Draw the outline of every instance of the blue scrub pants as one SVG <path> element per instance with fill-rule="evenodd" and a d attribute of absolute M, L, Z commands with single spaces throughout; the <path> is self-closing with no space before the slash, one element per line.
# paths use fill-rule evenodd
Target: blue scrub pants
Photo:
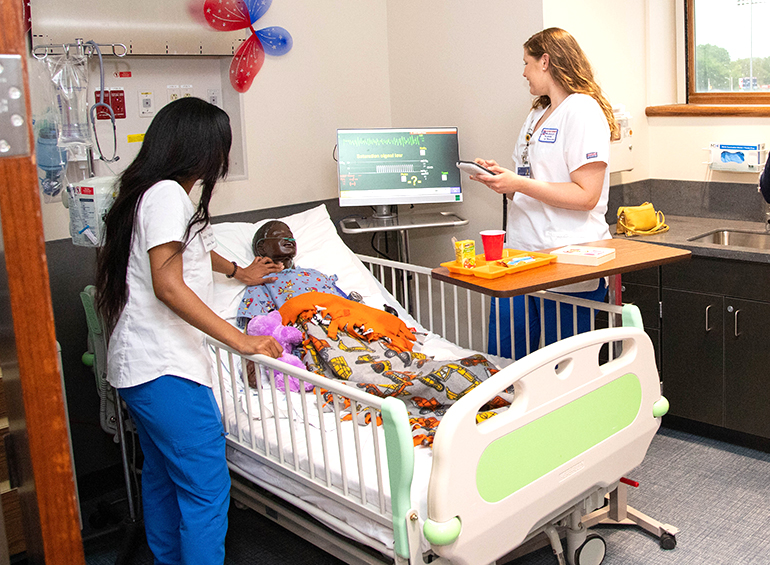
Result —
<path fill-rule="evenodd" d="M 179 377 L 166 375 L 144 384 L 119 390 L 119 394 L 126 403 L 136 428 L 144 457 L 142 473 L 142 491 L 146 536 L 157 565 L 220 565 L 224 563 L 224 549 L 229 503 L 230 479 L 225 454 L 225 438 L 220 413 L 210 388 Z"/>
<path fill-rule="evenodd" d="M 517 296 L 513 298 L 513 311 L 515 350 L 516 355 L 515 359 L 519 359 L 526 355 L 526 334 L 525 297 L 529 302 L 529 335 L 530 351 L 537 350 L 540 338 L 541 325 L 544 320 L 545 332 L 545 344 L 547 345 L 557 341 L 557 327 L 556 302 L 549 300 L 543 300 L 543 312 L 540 308 L 541 300 L 533 297 Z M 500 340 L 500 356 L 511 358 L 511 350 L 510 299 L 499 299 L 499 311 L 502 322 Z M 561 338 L 571 337 L 574 332 L 573 305 L 561 303 L 560 311 Z M 497 355 L 496 327 L 497 329 L 496 305 L 497 299 L 493 298 L 490 306 L 488 354 Z M 594 291 L 570 293 L 564 295 L 602 302 L 606 298 L 607 288 L 604 279 L 600 279 L 599 287 Z M 577 307 L 577 333 L 590 332 L 591 324 L 590 309 L 583 307 Z"/>

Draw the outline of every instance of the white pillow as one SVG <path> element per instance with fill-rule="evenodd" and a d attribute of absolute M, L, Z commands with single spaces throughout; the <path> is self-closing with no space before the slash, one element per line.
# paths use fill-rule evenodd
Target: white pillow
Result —
<path fill-rule="evenodd" d="M 254 259 L 251 243 L 255 232 L 263 223 L 277 219 L 287 224 L 296 239 L 297 249 L 295 264 L 300 267 L 315 269 L 325 274 L 338 276 L 337 286 L 345 292 L 357 291 L 363 296 L 366 304 L 376 308 L 382 308 L 384 299 L 379 286 L 363 264 L 340 238 L 324 204 L 315 208 L 286 217 L 262 220 L 255 223 L 222 223 L 212 225 L 218 243 L 215 251 L 223 257 L 244 266 L 250 264 Z M 230 322 L 234 321 L 246 285 L 216 272 L 214 278 L 214 311 Z"/>

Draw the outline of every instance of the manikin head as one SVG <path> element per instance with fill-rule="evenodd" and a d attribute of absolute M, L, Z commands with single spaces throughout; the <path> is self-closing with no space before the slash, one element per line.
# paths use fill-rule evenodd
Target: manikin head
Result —
<path fill-rule="evenodd" d="M 290 229 L 285 223 L 278 221 L 268 221 L 257 230 L 252 241 L 252 249 L 256 257 L 267 257 L 276 262 L 282 263 L 285 269 L 293 268 L 294 264 L 294 258 L 296 254 L 296 242 Z"/>

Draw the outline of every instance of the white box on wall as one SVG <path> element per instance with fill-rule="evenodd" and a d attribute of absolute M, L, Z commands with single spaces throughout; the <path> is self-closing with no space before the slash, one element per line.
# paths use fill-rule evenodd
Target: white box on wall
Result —
<path fill-rule="evenodd" d="M 764 160 L 766 152 L 764 143 L 752 144 L 727 144 L 711 143 L 709 149 L 710 153 L 708 165 L 711 170 L 738 172 L 745 172 L 756 173 L 761 171 L 764 164 Z"/>
<path fill-rule="evenodd" d="M 634 159 L 632 138 L 633 132 L 631 125 L 631 115 L 626 111 L 624 106 L 613 107 L 613 113 L 619 128 L 618 134 L 611 139 L 610 150 L 610 172 L 613 173 L 624 171 L 631 171 L 634 167 Z"/>

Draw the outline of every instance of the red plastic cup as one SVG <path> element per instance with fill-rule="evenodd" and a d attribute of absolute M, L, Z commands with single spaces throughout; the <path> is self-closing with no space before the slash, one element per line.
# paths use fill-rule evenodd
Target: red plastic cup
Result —
<path fill-rule="evenodd" d="M 494 261 L 502 259 L 502 253 L 506 231 L 500 230 L 485 230 L 480 232 L 486 261 Z"/>

